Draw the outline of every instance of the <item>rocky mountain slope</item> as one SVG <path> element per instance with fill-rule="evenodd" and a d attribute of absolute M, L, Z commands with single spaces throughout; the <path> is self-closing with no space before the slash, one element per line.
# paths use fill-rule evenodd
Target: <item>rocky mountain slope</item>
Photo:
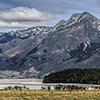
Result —
<path fill-rule="evenodd" d="M 22 42 L 27 39 L 33 37 L 35 37 L 39 35 L 44 35 L 45 34 L 53 28 L 51 27 L 40 26 L 36 27 L 30 28 L 26 30 L 18 30 L 15 32 L 12 31 L 7 33 L 4 32 L 0 33 L 0 53 L 4 52 L 8 50 L 21 44 L 21 42 Z"/>
<path fill-rule="evenodd" d="M 50 73 L 58 71 L 69 68 L 100 68 L 100 20 L 95 17 L 89 13 L 85 12 L 81 13 L 77 13 L 72 15 L 70 19 L 66 21 L 62 20 L 53 27 L 36 27 L 21 31 L 12 32 L 6 33 L 0 33 L 0 53 L 1 51 L 0 58 L 0 78 L 30 78 L 28 77 L 42 78 L 46 75 Z"/>

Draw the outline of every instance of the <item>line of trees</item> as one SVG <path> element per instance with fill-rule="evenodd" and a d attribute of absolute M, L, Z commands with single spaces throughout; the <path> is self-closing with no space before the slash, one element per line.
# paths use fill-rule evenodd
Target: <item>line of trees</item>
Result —
<path fill-rule="evenodd" d="M 44 83 L 76 83 L 91 84 L 100 84 L 100 69 L 94 68 L 90 69 L 68 69 L 54 73 L 49 74 L 49 75 L 44 77 L 43 82 Z"/>
<path fill-rule="evenodd" d="M 70 85 L 65 85 L 57 84 L 59 85 L 54 85 L 54 89 L 58 91 L 62 90 L 65 91 L 70 91 L 77 90 L 75 91 L 81 90 L 81 91 L 90 89 L 91 90 L 100 90 L 100 86 L 84 86 Z M 51 87 L 49 86 L 45 87 L 47 86 L 42 86 L 41 89 L 43 90 L 47 89 L 49 92 L 51 89 Z"/>
<path fill-rule="evenodd" d="M 22 86 L 13 86 L 15 87 L 9 86 L 4 88 L 4 90 L 14 90 L 12 89 L 18 90 L 27 89 L 28 91 L 29 87 L 27 88 L 24 84 L 23 88 Z"/>

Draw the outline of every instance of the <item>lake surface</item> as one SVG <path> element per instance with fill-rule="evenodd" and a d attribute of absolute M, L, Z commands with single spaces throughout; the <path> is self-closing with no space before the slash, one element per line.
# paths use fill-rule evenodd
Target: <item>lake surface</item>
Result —
<path fill-rule="evenodd" d="M 43 86 L 47 87 L 48 85 L 51 86 L 52 89 L 54 89 L 54 86 L 58 84 L 58 83 L 42 83 L 42 80 L 40 79 L 0 79 L 0 88 L 3 88 L 9 86 L 13 86 L 11 87 L 16 86 L 24 86 L 25 84 L 25 86 L 30 88 L 31 89 L 41 89 L 42 85 Z M 77 84 L 65 83 L 67 84 L 63 83 L 60 83 L 62 85 L 71 85 L 84 86 L 100 86 L 100 85 L 86 84 Z"/>

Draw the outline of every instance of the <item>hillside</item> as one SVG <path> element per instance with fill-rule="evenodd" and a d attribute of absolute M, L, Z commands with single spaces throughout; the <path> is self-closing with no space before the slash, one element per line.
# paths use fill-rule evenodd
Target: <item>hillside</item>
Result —
<path fill-rule="evenodd" d="M 49 75 L 44 77 L 43 83 L 75 83 L 90 84 L 99 84 L 100 86 L 100 69 L 92 68 L 94 69 L 68 69 L 54 73 L 50 74 Z"/>

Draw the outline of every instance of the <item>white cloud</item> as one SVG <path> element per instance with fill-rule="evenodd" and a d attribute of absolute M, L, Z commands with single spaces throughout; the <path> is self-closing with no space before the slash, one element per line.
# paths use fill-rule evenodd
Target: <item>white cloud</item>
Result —
<path fill-rule="evenodd" d="M 42 25 L 46 25 L 46 21 L 54 19 L 55 17 L 54 15 L 45 11 L 43 11 L 37 10 L 33 8 L 31 9 L 32 8 L 22 7 L 16 7 L 18 8 L 14 8 L 7 11 L 0 11 L 0 27 L 3 27 L 1 28 L 6 27 L 4 28 L 13 27 L 31 27 L 37 25 L 35 26 Z"/>
<path fill-rule="evenodd" d="M 48 25 L 52 25 L 56 23 L 49 23 L 45 21 L 35 22 L 8 22 L 0 21 L 0 28 L 23 28 L 27 27 L 26 28 L 35 26 L 39 26 Z"/>

